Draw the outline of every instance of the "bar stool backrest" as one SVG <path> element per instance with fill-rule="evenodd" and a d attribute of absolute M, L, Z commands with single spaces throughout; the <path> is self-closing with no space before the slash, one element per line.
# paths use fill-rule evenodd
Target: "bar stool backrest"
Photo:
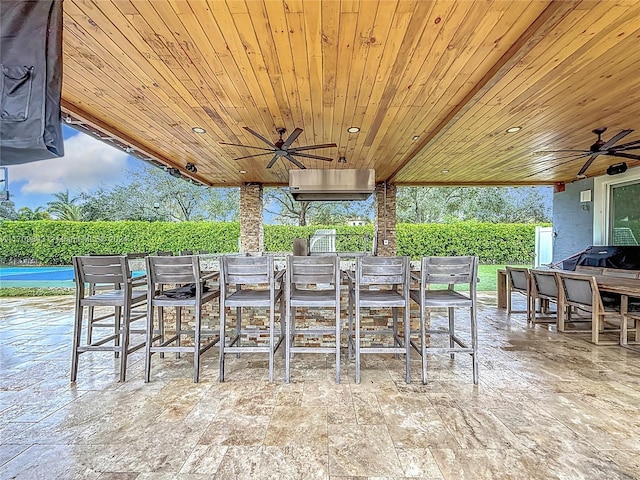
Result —
<path fill-rule="evenodd" d="M 363 285 L 401 285 L 408 286 L 409 270 L 409 258 L 405 256 L 387 257 L 358 257 L 356 261 L 356 283 Z"/>
<path fill-rule="evenodd" d="M 77 288 L 84 288 L 84 284 L 95 285 L 104 285 L 106 284 L 118 286 L 131 278 L 131 273 L 125 256 L 95 256 L 79 256 L 73 257 L 74 272 L 76 281 Z"/>
<path fill-rule="evenodd" d="M 475 296 L 477 277 L 478 258 L 474 256 L 447 256 L 443 257 L 431 256 L 423 257 L 421 266 L 422 278 L 421 284 L 425 287 L 430 284 L 434 284 L 449 285 L 452 290 L 454 284 L 469 284 L 471 296 Z"/>
<path fill-rule="evenodd" d="M 230 284 L 255 285 L 266 284 L 272 284 L 274 277 L 274 266 L 273 257 L 269 256 L 250 257 L 224 256 L 220 258 L 221 283 Z"/>
<path fill-rule="evenodd" d="M 335 255 L 320 255 L 316 256 L 291 256 L 287 257 L 287 271 L 289 274 L 290 283 L 295 287 L 296 284 L 329 284 L 335 286 L 340 284 L 339 275 L 339 257 Z"/>
<path fill-rule="evenodd" d="M 195 256 L 148 256 L 146 260 L 147 262 L 147 273 L 150 284 L 158 285 L 171 284 L 180 284 L 195 283 L 200 277 L 199 257 Z"/>

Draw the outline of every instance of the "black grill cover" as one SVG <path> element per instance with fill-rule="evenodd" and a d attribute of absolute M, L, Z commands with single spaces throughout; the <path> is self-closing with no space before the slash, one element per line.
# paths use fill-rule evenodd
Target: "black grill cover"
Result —
<path fill-rule="evenodd" d="M 563 269 L 570 270 L 575 270 L 576 265 L 636 270 L 640 270 L 640 246 L 590 246 L 582 253 L 563 262 Z"/>
<path fill-rule="evenodd" d="M 62 80 L 62 0 L 0 0 L 0 165 L 11 165 L 64 156 L 60 109 Z"/>

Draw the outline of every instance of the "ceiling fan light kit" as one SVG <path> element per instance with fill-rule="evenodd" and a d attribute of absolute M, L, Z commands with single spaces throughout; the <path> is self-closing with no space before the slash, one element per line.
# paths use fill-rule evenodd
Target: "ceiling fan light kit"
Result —
<path fill-rule="evenodd" d="M 335 143 L 320 144 L 296 147 L 292 147 L 293 142 L 298 138 L 304 129 L 296 128 L 285 141 L 282 136 L 286 133 L 286 128 L 282 127 L 275 128 L 280 138 L 274 143 L 248 127 L 242 127 L 247 131 L 269 146 L 270 148 L 259 147 L 255 146 L 222 142 L 221 145 L 226 145 L 264 150 L 264 152 L 237 158 L 234 160 L 240 160 L 257 157 L 263 155 L 272 154 L 274 155 L 265 168 L 270 169 L 280 157 L 283 157 L 300 169 L 307 168 L 295 157 L 300 157 L 307 158 L 329 162 L 333 161 L 333 158 L 304 153 L 300 153 L 309 150 L 337 147 Z"/>

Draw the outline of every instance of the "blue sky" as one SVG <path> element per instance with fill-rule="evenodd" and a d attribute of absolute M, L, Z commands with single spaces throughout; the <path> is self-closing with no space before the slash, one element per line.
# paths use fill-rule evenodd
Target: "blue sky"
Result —
<path fill-rule="evenodd" d="M 9 175 L 9 188 L 11 199 L 16 204 L 16 210 L 25 206 L 33 209 L 39 206 L 46 207 L 47 202 L 53 200 L 53 194 L 69 189 L 71 196 L 91 190 L 101 185 L 115 185 L 123 181 L 127 171 L 138 167 L 141 161 L 107 144 L 75 130 L 63 124 L 63 131 L 65 142 L 65 156 L 61 158 L 51 159 L 8 167 Z"/>

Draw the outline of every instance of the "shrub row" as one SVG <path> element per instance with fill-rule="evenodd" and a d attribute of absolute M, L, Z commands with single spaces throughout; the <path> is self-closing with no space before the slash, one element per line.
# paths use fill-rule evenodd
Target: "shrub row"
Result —
<path fill-rule="evenodd" d="M 185 222 L 117 222 L 7 221 L 0 223 L 0 260 L 4 263 L 33 262 L 48 265 L 70 264 L 72 256 L 84 254 L 109 254 L 118 253 L 192 250 L 219 253 L 238 252 L 239 223 Z M 446 224 L 397 224 L 398 254 L 410 256 L 415 259 L 425 255 L 477 255 L 482 263 L 530 263 L 534 252 L 535 224 L 500 224 L 469 222 Z M 305 227 L 266 225 L 264 242 L 266 252 L 291 252 L 294 238 L 309 238 L 319 228 L 334 228 L 337 234 L 336 247 L 338 251 L 370 251 L 373 237 L 373 226 L 309 226 Z"/>

